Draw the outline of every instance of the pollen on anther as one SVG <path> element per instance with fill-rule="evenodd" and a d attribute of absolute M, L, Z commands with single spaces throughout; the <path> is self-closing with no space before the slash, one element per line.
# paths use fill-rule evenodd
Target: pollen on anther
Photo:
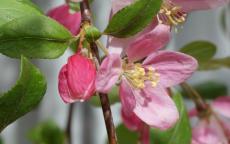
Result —
<path fill-rule="evenodd" d="M 168 0 L 167 1 L 165 0 L 162 5 L 160 10 L 157 16 L 157 18 L 159 23 L 168 25 L 172 26 L 176 26 L 181 24 L 185 22 L 186 20 L 187 14 L 183 11 L 181 7 L 176 5 L 170 1 Z"/>

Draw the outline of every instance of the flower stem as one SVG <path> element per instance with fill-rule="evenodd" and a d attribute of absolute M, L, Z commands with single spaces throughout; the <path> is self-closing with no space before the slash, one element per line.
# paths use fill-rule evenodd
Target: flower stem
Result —
<path fill-rule="evenodd" d="M 65 0 L 65 1 L 67 5 L 70 1 L 71 0 Z"/>
<path fill-rule="evenodd" d="M 70 104 L 69 108 L 68 115 L 67 123 L 65 132 L 66 132 L 67 143 L 70 144 L 72 144 L 72 137 L 71 132 L 72 124 L 72 120 L 73 114 L 74 104 Z"/>
<path fill-rule="evenodd" d="M 109 144 L 117 144 L 117 140 L 115 128 L 113 121 L 112 112 L 111 113 L 110 102 L 107 94 L 99 93 L 99 95 L 101 103 L 103 113 L 106 127 L 107 132 L 108 136 Z M 81 10 L 82 22 L 82 27 L 84 24 L 91 23 L 91 16 L 89 4 L 88 0 L 83 0 L 80 5 Z M 96 43 L 94 42 L 93 41 L 90 45 L 92 52 L 94 56 L 95 58 L 96 56 L 97 63 L 101 64 L 101 60 L 99 55 L 99 51 Z"/>
<path fill-rule="evenodd" d="M 205 102 L 202 98 L 200 94 L 192 87 L 187 83 L 185 82 L 181 84 L 181 87 L 186 91 L 188 95 L 194 102 L 196 106 L 197 110 L 201 112 L 202 111 L 206 111 L 207 107 L 207 104 Z"/>
<path fill-rule="evenodd" d="M 117 144 L 117 138 L 115 129 L 113 121 L 112 112 L 111 112 L 109 99 L 107 94 L 103 94 L 101 93 L 99 94 L 102 107 L 104 118 L 106 126 L 109 142 L 109 144 Z"/>

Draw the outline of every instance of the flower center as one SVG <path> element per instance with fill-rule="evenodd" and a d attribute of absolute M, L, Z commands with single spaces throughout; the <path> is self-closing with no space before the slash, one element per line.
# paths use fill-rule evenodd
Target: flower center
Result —
<path fill-rule="evenodd" d="M 138 64 L 125 64 L 123 67 L 124 73 L 123 73 L 126 78 L 129 82 L 135 88 L 139 88 L 141 89 L 145 87 L 145 81 L 150 81 L 153 87 L 156 87 L 159 81 L 159 75 L 154 68 L 150 67 L 146 68 L 143 68 L 140 63 L 136 63 Z"/>
<path fill-rule="evenodd" d="M 169 0 L 165 0 L 162 5 L 160 10 L 157 16 L 159 23 L 168 25 L 172 26 L 176 26 L 185 22 L 187 15 L 182 9 L 181 7 L 176 5 Z"/>

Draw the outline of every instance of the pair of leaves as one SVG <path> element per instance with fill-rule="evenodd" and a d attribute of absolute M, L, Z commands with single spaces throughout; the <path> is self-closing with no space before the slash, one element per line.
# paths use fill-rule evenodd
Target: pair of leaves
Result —
<path fill-rule="evenodd" d="M 46 89 L 46 81 L 44 77 L 38 69 L 28 61 L 25 57 L 21 57 L 21 70 L 20 77 L 15 86 L 9 91 L 1 96 L 0 97 L 0 132 L 6 127 L 10 124 L 36 107 L 44 96 Z"/>
<path fill-rule="evenodd" d="M 214 99 L 220 96 L 226 96 L 228 93 L 228 89 L 226 85 L 222 83 L 214 81 L 206 81 L 208 82 L 204 82 L 199 84 L 193 85 L 193 88 L 203 97 L 201 98 L 208 99 Z M 183 89 L 182 91 L 182 95 L 186 97 L 187 95 L 187 91 L 186 93 Z"/>
<path fill-rule="evenodd" d="M 51 121 L 44 122 L 38 125 L 34 128 L 28 133 L 29 139 L 35 144 L 65 144 L 65 132 L 61 129 L 60 129 L 56 123 L 50 120 Z"/>
<path fill-rule="evenodd" d="M 31 58 L 56 58 L 62 55 L 66 49 L 69 45 L 72 37 L 69 31 L 61 25 L 55 21 L 43 15 L 41 11 L 32 3 L 28 0 L 1 0 L 0 5 L 0 53 L 8 56 L 14 58 L 20 58 L 21 55 Z"/>
<path fill-rule="evenodd" d="M 121 38 L 124 37 L 128 37 L 133 35 L 144 29 L 149 23 L 153 21 L 154 17 L 158 12 L 160 9 L 162 2 L 162 0 L 136 0 L 136 1 L 131 4 L 132 5 L 127 6 L 116 13 L 111 19 L 108 26 L 107 27 L 104 32 L 106 34 Z"/>
<path fill-rule="evenodd" d="M 184 104 L 182 96 L 181 97 L 180 93 L 174 91 L 173 95 L 173 99 L 178 109 L 180 116 L 180 117 L 178 121 L 174 127 L 166 131 L 162 131 L 155 129 L 151 129 L 151 144 L 190 144 L 191 142 L 191 128 L 188 115 Z M 137 133 L 129 131 L 128 129 L 123 126 L 125 125 L 119 125 L 116 129 L 118 137 L 119 144 L 136 143 L 137 143 L 139 137 Z"/>
<path fill-rule="evenodd" d="M 197 59 L 197 60 L 199 64 L 199 70 L 212 70 L 219 69 L 223 67 L 230 68 L 230 57 L 220 58 L 214 58 L 215 54 L 216 54 L 217 48 L 213 43 L 206 41 L 195 41 L 186 45 L 182 48 L 179 50 L 184 53 L 192 56 Z"/>
<path fill-rule="evenodd" d="M 191 128 L 189 119 L 186 108 L 184 104 L 183 99 L 180 93 L 176 92 L 174 92 L 173 99 L 178 109 L 180 116 L 179 120 L 178 121 L 174 127 L 170 129 L 165 131 L 161 131 L 156 129 L 152 129 L 151 132 L 151 144 L 190 144 L 191 142 L 192 131 Z"/>

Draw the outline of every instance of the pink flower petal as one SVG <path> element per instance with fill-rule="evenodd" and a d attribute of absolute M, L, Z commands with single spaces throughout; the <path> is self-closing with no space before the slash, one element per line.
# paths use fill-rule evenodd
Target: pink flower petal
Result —
<path fill-rule="evenodd" d="M 92 60 L 85 57 L 79 54 L 75 54 L 68 59 L 67 70 L 67 76 L 68 74 L 67 80 L 70 91 L 73 97 L 77 100 L 88 100 L 95 92 L 95 85 L 96 73 L 96 69 L 94 64 Z"/>
<path fill-rule="evenodd" d="M 111 90 L 112 86 L 116 83 L 122 71 L 122 62 L 120 56 L 121 55 L 115 54 L 111 54 L 105 58 L 102 63 L 98 71 L 96 79 L 96 90 L 103 93 L 107 93 Z"/>
<path fill-rule="evenodd" d="M 200 121 L 196 127 L 194 128 L 193 129 L 193 137 L 192 135 L 193 143 L 191 144 L 228 144 L 228 142 L 225 135 L 224 136 L 223 130 L 217 121 L 214 117 L 212 117 L 208 120 L 204 120 Z"/>
<path fill-rule="evenodd" d="M 72 32 L 73 36 L 74 35 L 78 34 L 80 30 L 81 20 L 81 16 L 80 12 L 78 12 L 71 14 L 70 11 L 69 6 L 65 4 L 66 5 L 62 5 L 50 10 L 47 14 L 49 16 L 57 21 L 63 25 Z"/>
<path fill-rule="evenodd" d="M 149 27 L 155 27 L 151 29 L 147 27 L 148 30 L 146 30 L 139 34 L 138 37 L 135 38 L 125 50 L 126 53 L 130 61 L 135 61 L 144 58 L 153 52 L 159 49 L 164 47 L 169 42 L 170 38 L 170 27 L 166 25 L 160 24 L 159 23 L 156 27 L 155 25 L 154 21 Z"/>
<path fill-rule="evenodd" d="M 122 38 L 109 37 L 109 47 L 108 49 L 110 54 L 114 53 L 118 54 L 122 54 L 123 50 L 129 46 L 130 42 L 134 41 L 133 40 L 133 38 L 126 38 L 120 39 Z"/>
<path fill-rule="evenodd" d="M 155 19 L 152 23 L 141 32 L 138 34 L 132 37 L 123 39 L 115 38 L 111 38 L 110 41 L 109 45 L 109 49 L 116 49 L 120 51 L 120 49 L 123 49 L 126 53 L 130 61 L 134 61 L 142 59 L 149 55 L 151 53 L 161 48 L 162 48 L 169 42 L 170 38 L 170 27 L 162 24 L 157 24 L 157 22 Z"/>
<path fill-rule="evenodd" d="M 125 110 L 125 105 L 123 105 L 122 108 L 121 113 L 123 122 L 126 127 L 131 130 L 136 131 L 140 130 L 143 124 L 143 123 L 133 112 L 129 113 L 126 113 Z"/>
<path fill-rule="evenodd" d="M 230 119 L 230 97 L 226 97 L 228 96 L 224 97 L 220 97 L 218 98 L 214 101 L 213 102 L 211 105 L 214 110 L 218 113 Z"/>
<path fill-rule="evenodd" d="M 135 108 L 136 103 L 132 88 L 129 84 L 127 80 L 124 77 L 121 82 L 119 92 L 121 103 L 123 107 L 123 112 L 127 114 L 125 115 L 131 115 L 133 112 L 134 106 Z"/>
<path fill-rule="evenodd" d="M 217 7 L 226 5 L 229 1 L 230 0 L 170 0 L 174 3 L 175 3 L 183 8 L 184 11 L 189 12 L 189 11 L 202 10 L 217 8 Z"/>
<path fill-rule="evenodd" d="M 150 130 L 149 126 L 148 126 L 137 117 L 133 112 L 128 114 L 124 112 L 124 108 L 122 106 L 122 110 L 121 113 L 124 125 L 129 129 L 133 131 L 136 131 L 140 133 L 140 138 L 141 144 L 149 144 L 150 142 Z"/>
<path fill-rule="evenodd" d="M 179 117 L 179 114 L 177 110 L 176 106 L 173 101 L 169 96 L 167 93 L 166 89 L 162 88 L 159 84 L 157 87 L 153 88 L 151 84 L 146 83 L 146 87 L 144 89 L 140 90 L 134 90 L 135 97 L 136 101 L 136 106 L 134 110 L 134 113 L 143 121 L 147 124 L 153 127 L 158 128 L 162 130 L 165 130 L 171 127 L 175 124 Z"/>
<path fill-rule="evenodd" d="M 147 57 L 143 63 L 144 66 L 148 66 L 150 65 L 157 70 L 157 71 L 160 75 L 160 83 L 165 87 L 170 87 L 178 84 L 185 81 L 187 79 L 188 79 L 197 68 L 198 65 L 196 60 L 192 57 L 188 55 L 182 53 L 170 51 L 159 51 L 157 52 L 152 54 L 148 57 Z"/>
<path fill-rule="evenodd" d="M 59 77 L 58 86 L 59 93 L 62 99 L 65 103 L 71 103 L 75 101 L 73 97 L 71 95 L 68 87 L 67 80 L 67 67 L 68 66 L 64 65 L 59 73 Z"/>

